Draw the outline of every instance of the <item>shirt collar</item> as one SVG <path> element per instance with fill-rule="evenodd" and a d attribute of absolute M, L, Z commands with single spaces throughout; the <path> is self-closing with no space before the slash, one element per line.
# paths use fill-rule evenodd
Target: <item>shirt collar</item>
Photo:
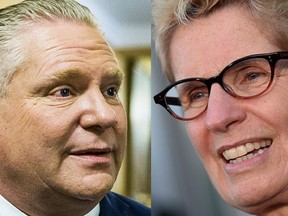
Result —
<path fill-rule="evenodd" d="M 18 216 L 27 216 L 26 214 L 21 211 L 13 205 L 7 200 L 2 196 L 0 194 L 0 207 L 1 205 L 0 211 L 0 215 Z M 97 206 L 84 216 L 99 216 L 100 210 L 100 208 L 99 203 Z"/>
<path fill-rule="evenodd" d="M 1 205 L 0 211 L 0 215 L 4 215 L 19 216 L 27 216 L 26 214 L 21 211 L 13 205 L 3 197 L 0 194 L 0 207 Z"/>
<path fill-rule="evenodd" d="M 98 203 L 95 208 L 90 211 L 90 212 L 85 215 L 86 216 L 99 216 L 100 212 L 100 206 Z"/>

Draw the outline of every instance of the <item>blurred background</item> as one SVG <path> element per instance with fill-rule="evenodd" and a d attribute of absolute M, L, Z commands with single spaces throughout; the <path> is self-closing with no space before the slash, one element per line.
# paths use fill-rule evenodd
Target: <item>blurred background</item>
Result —
<path fill-rule="evenodd" d="M 151 80 L 151 60 L 150 56 L 151 26 L 151 7 L 150 0 L 127 0 L 123 1 L 101 0 L 76 0 L 81 4 L 85 5 L 94 13 L 102 31 L 118 57 L 122 69 L 125 73 L 125 82 L 120 94 L 120 96 L 127 111 L 129 128 L 128 139 L 127 152 L 118 177 L 117 181 L 114 186 L 113 191 L 117 192 L 137 200 L 147 205 L 151 205 L 151 157 L 150 153 L 151 147 L 150 137 L 151 107 L 151 90 L 150 86 Z M 23 0 L 0 0 L 0 8 L 17 3 Z"/>

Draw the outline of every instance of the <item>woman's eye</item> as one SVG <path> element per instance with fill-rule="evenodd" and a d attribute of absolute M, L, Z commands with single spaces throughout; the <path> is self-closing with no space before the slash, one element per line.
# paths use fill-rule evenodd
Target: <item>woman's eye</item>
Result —
<path fill-rule="evenodd" d="M 194 100 L 199 100 L 203 98 L 207 95 L 207 93 L 201 92 L 196 92 L 198 93 L 194 93 L 191 98 L 194 102 Z"/>
<path fill-rule="evenodd" d="M 253 72 L 253 73 L 248 74 L 247 76 L 247 80 L 251 81 L 252 80 L 256 80 L 259 76 L 260 78 L 260 73 Z"/>

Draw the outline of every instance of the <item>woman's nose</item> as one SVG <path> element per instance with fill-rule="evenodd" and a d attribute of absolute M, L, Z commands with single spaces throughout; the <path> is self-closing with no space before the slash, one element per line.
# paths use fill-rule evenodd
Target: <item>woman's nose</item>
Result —
<path fill-rule="evenodd" d="M 210 131 L 217 132 L 226 132 L 235 125 L 241 123 L 246 117 L 246 113 L 241 106 L 239 106 L 240 101 L 227 93 L 219 84 L 213 84 L 211 88 L 206 115 L 205 123 L 207 127 Z"/>

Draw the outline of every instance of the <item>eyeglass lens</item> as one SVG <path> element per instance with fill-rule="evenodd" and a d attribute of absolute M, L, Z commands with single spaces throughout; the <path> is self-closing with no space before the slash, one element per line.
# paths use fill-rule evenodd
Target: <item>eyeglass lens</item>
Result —
<path fill-rule="evenodd" d="M 272 79 L 272 70 L 268 60 L 264 58 L 251 58 L 237 63 L 226 69 L 218 76 L 222 75 L 223 89 L 232 96 L 242 98 L 248 98 L 256 96 L 264 92 L 268 89 Z M 210 88 L 207 80 L 190 80 L 177 84 L 166 93 L 166 102 L 170 109 L 179 117 L 183 119 L 192 119 L 198 116 L 203 112 L 204 112 L 208 104 Z M 283 66 L 283 61 L 279 60 L 277 64 L 278 69 L 282 61 Z M 287 69 L 287 60 L 285 60 L 285 65 Z"/>

